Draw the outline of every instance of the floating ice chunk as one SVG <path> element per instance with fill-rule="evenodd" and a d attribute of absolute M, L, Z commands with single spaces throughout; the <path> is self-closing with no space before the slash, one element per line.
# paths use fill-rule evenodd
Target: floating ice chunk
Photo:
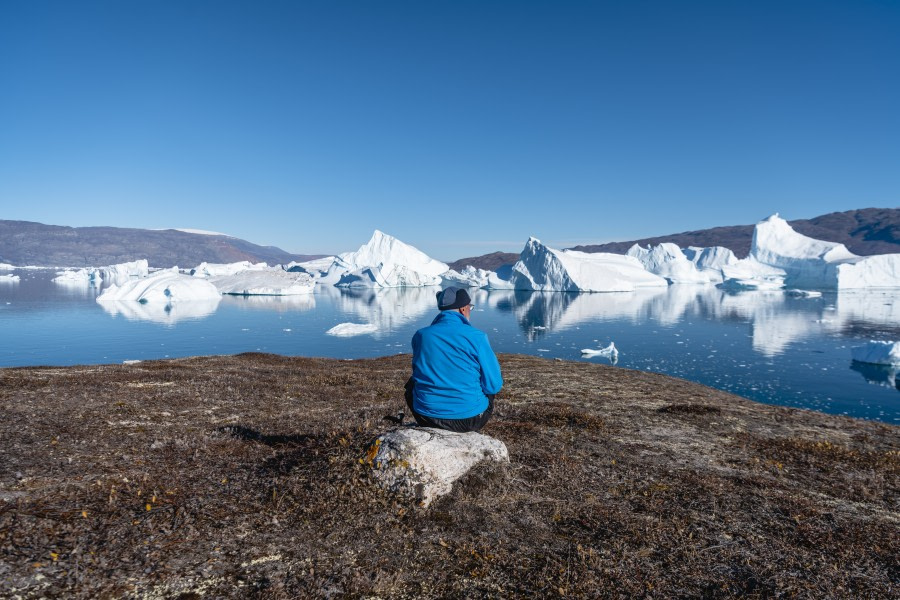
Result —
<path fill-rule="evenodd" d="M 209 277 L 208 281 L 213 284 L 220 293 L 234 295 L 259 295 L 282 296 L 311 294 L 315 287 L 315 281 L 308 273 L 288 272 L 278 269 L 263 270 L 245 270 L 230 275 Z"/>
<path fill-rule="evenodd" d="M 582 349 L 581 353 L 583 357 L 590 357 L 599 356 L 609 358 L 614 365 L 617 361 L 619 352 L 612 341 L 607 347 L 600 349 Z"/>
<path fill-rule="evenodd" d="M 900 342 L 882 341 L 869 341 L 866 345 L 854 347 L 851 350 L 853 360 L 858 362 L 883 365 L 889 365 L 900 366 Z"/>
<path fill-rule="evenodd" d="M 17 275 L 11 274 L 0 275 L 0 282 L 5 282 L 10 283 L 19 282 L 21 278 Z"/>
<path fill-rule="evenodd" d="M 130 281 L 120 286 L 114 284 L 105 290 L 97 299 L 98 303 L 133 301 L 143 303 L 151 303 L 168 304 L 186 301 L 218 301 L 221 296 L 214 285 L 205 280 L 178 273 L 177 268 L 161 271 L 143 279 Z"/>
<path fill-rule="evenodd" d="M 647 271 L 639 261 L 633 257 L 607 253 L 588 253 L 567 250 L 559 251 L 548 247 L 532 236 L 527 242 L 518 262 L 513 265 L 510 279 L 515 289 L 540 291 L 599 292 L 632 291 L 637 288 L 648 287 L 668 287 L 668 281 Z"/>
<path fill-rule="evenodd" d="M 645 248 L 635 243 L 626 254 L 639 260 L 646 270 L 662 277 L 671 283 L 698 283 L 703 284 L 710 283 L 710 278 L 705 274 L 700 272 L 694 263 L 688 259 L 679 247 L 673 243 L 663 243 Z"/>
<path fill-rule="evenodd" d="M 341 287 L 421 287 L 441 284 L 441 274 L 449 270 L 446 264 L 431 258 L 416 248 L 380 231 L 376 230 L 370 240 L 355 252 L 341 254 L 336 257 L 325 275 L 321 278 L 324 283 L 331 283 Z"/>
<path fill-rule="evenodd" d="M 722 267 L 723 282 L 718 286 L 726 289 L 743 290 L 777 290 L 784 288 L 785 271 L 779 268 L 763 264 L 750 257 Z"/>
<path fill-rule="evenodd" d="M 784 292 L 788 296 L 796 297 L 815 298 L 823 296 L 820 291 L 816 291 L 797 289 L 789 289 Z"/>
<path fill-rule="evenodd" d="M 0 263 L 0 270 L 12 270 L 16 269 L 16 267 L 10 264 L 6 263 Z"/>
<path fill-rule="evenodd" d="M 378 329 L 375 324 L 364 324 L 350 323 L 348 322 L 339 324 L 326 331 L 326 334 L 335 336 L 346 337 L 368 334 L 376 332 Z"/>
<path fill-rule="evenodd" d="M 255 263 L 248 261 L 241 261 L 233 263 L 210 263 L 204 262 L 190 271 L 191 276 L 207 278 L 227 276 L 250 270 L 264 270 L 269 268 L 265 262 Z"/>

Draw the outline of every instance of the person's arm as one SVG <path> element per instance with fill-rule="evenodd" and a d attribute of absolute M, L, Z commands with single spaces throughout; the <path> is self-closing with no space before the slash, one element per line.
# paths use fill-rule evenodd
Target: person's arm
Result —
<path fill-rule="evenodd" d="M 481 385 L 483 392 L 487 395 L 492 395 L 498 393 L 503 385 L 503 381 L 498 360 L 489 343 L 487 336 L 485 334 L 478 345 L 478 354 L 481 371 Z"/>

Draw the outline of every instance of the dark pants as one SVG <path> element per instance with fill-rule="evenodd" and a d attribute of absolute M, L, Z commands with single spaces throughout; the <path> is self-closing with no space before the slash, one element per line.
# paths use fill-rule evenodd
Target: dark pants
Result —
<path fill-rule="evenodd" d="M 491 417 L 493 411 L 495 395 L 491 394 L 487 395 L 489 402 L 487 409 L 481 413 L 472 417 L 461 419 L 440 419 L 418 414 L 413 408 L 413 395 L 414 381 L 411 377 L 405 384 L 405 397 L 407 405 L 412 413 L 418 425 L 422 427 L 428 427 L 446 430 L 458 433 L 473 432 L 479 432 Z"/>

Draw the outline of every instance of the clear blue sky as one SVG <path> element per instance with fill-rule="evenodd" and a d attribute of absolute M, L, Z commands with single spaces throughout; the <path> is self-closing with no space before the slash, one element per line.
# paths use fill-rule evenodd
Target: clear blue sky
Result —
<path fill-rule="evenodd" d="M 0 0 L 0 217 L 74 226 L 101 225 L 147 228 L 185 227 L 218 231 L 296 252 L 329 253 L 356 249 L 377 227 L 445 261 L 495 250 L 519 251 L 530 234 L 558 247 L 656 235 L 719 225 L 752 223 L 778 210 L 788 220 L 861 207 L 900 206 L 900 2 L 894 1 L 527 2 L 452 1 L 86 1 Z"/>

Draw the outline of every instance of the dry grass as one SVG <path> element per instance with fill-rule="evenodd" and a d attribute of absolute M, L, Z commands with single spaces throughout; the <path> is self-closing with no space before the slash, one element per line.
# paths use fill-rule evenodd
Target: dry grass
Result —
<path fill-rule="evenodd" d="M 507 442 L 512 459 L 510 467 L 477 468 L 427 510 L 379 491 L 360 462 L 368 443 L 390 425 L 381 418 L 402 408 L 402 386 L 408 374 L 409 356 L 343 361 L 250 354 L 95 367 L 0 369 L 0 437 L 4 445 L 0 473 L 0 594 L 5 597 L 341 597 L 691 596 L 892 597 L 900 596 L 900 439 L 896 426 L 761 405 L 677 379 L 615 368 L 513 355 L 500 357 L 507 383 L 486 433 Z"/>

